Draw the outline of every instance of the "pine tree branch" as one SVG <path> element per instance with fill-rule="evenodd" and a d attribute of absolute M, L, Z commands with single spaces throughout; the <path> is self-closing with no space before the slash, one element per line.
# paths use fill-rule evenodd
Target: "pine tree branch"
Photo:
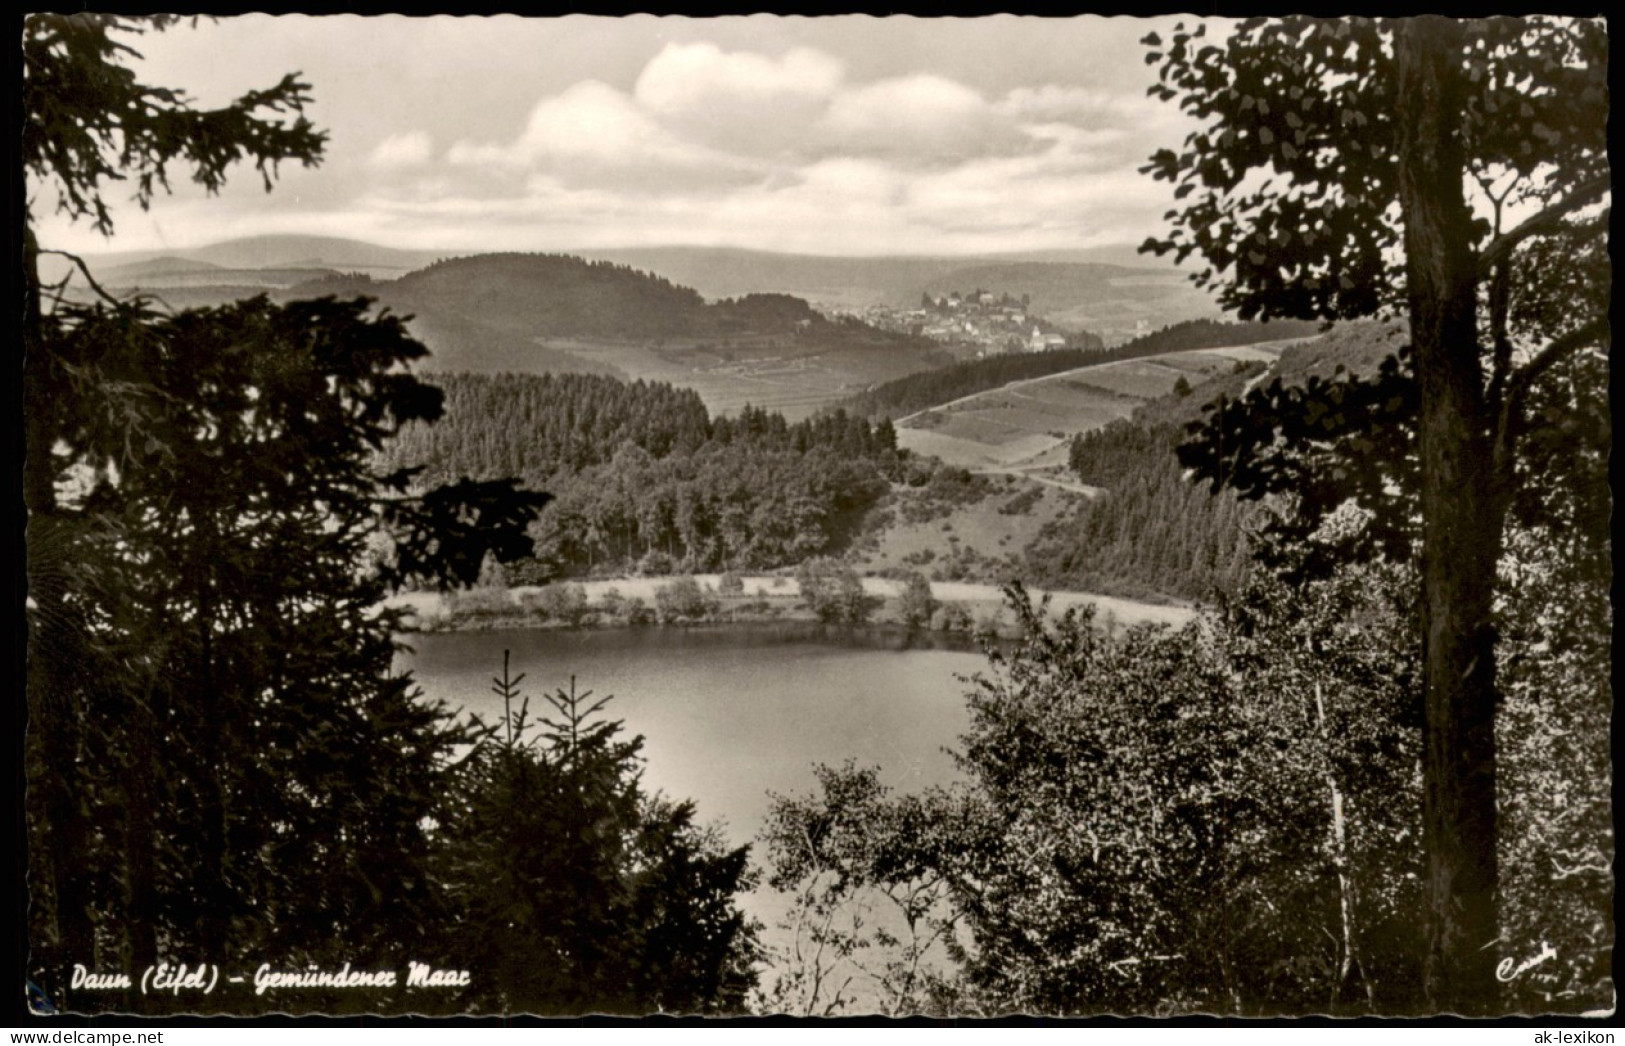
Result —
<path fill-rule="evenodd" d="M 38 248 L 37 253 L 41 255 L 54 255 L 66 258 L 80 271 L 88 283 L 93 292 L 110 304 L 116 306 L 125 304 L 109 292 L 99 284 L 90 271 L 85 261 L 79 256 L 70 252 L 57 249 Z"/>

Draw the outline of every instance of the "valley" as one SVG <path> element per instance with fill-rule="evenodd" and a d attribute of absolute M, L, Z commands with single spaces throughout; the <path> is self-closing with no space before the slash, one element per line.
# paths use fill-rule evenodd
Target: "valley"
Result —
<path fill-rule="evenodd" d="M 533 373 L 574 371 L 694 387 L 713 411 L 731 413 L 748 404 L 767 406 L 797 420 L 875 385 L 975 355 L 982 347 L 873 328 L 850 315 L 871 306 L 913 307 L 924 293 L 980 286 L 1032 299 L 1034 312 L 1066 330 L 1089 333 L 1115 345 L 1158 324 L 1217 315 L 1212 306 L 1167 264 L 1116 249 L 981 257 L 823 257 L 701 247 L 603 249 L 574 252 L 587 265 L 561 266 L 564 255 L 484 255 L 453 251 L 401 250 L 332 237 L 265 236 L 184 250 L 110 253 L 85 259 L 100 283 L 115 296 L 145 295 L 168 309 L 206 307 L 264 292 L 279 301 L 325 294 L 368 295 L 397 314 L 413 316 L 412 330 L 433 352 L 424 370 Z M 42 258 L 46 279 L 65 280 L 68 297 L 89 300 L 89 287 L 63 258 Z M 748 301 L 769 305 L 724 318 L 700 318 L 701 313 Z"/>
<path fill-rule="evenodd" d="M 276 299 L 365 296 L 401 317 L 432 354 L 418 366 L 450 391 L 447 418 L 430 433 L 407 434 L 385 455 L 392 467 L 427 464 L 424 482 L 514 475 L 557 496 L 535 528 L 539 556 L 507 573 L 514 582 L 742 569 L 788 570 L 809 557 L 833 556 L 867 578 L 921 576 L 936 585 L 997 585 L 1013 577 L 1179 606 L 1237 570 L 1238 510 L 1183 490 L 1170 456 L 1178 435 L 1164 423 L 1147 442 L 1144 415 L 1193 415 L 1212 393 L 1271 370 L 1316 375 L 1346 360 L 1366 367 L 1393 349 L 1392 338 L 1362 335 L 1319 351 L 1288 350 L 1317 336 L 1311 324 L 1217 324 L 1195 290 L 1167 265 L 1112 251 L 1000 257 L 827 258 L 724 249 L 672 247 L 551 254 L 459 254 L 393 250 L 329 237 L 261 237 L 196 250 L 89 258 L 90 267 L 115 295 L 150 294 L 160 307 L 210 306 L 257 293 Z M 981 335 L 921 334 L 932 322 L 982 325 L 987 300 L 1001 316 L 1016 309 L 1032 343 L 1061 339 L 1032 331 L 1072 330 L 1061 350 L 995 352 Z M 1128 425 L 1094 447 L 1112 463 L 1105 481 L 1076 471 L 1075 442 Z M 607 384 L 534 387 L 519 379 L 543 375 L 591 377 Z M 540 445 L 527 445 L 542 417 L 565 419 Z M 1125 534 L 1167 532 L 1148 552 Z M 690 400 L 648 397 L 637 388 L 681 390 Z M 85 297 L 84 281 L 68 279 L 68 294 Z M 842 421 L 805 427 L 839 409 Z M 628 458 L 617 449 L 629 438 L 640 450 Z M 632 418 L 642 410 L 667 436 Z"/>
<path fill-rule="evenodd" d="M 447 418 L 429 434 L 408 435 L 386 455 L 392 467 L 426 463 L 425 482 L 512 475 L 558 496 L 537 525 L 538 557 L 508 572 L 511 583 L 732 569 L 787 570 L 810 557 L 833 556 L 869 579 L 919 575 L 939 586 L 1039 577 L 1062 589 L 1090 578 L 1095 591 L 1177 605 L 1199 595 L 1230 563 L 1227 521 L 1196 556 L 1191 533 L 1163 541 L 1157 560 L 1103 573 L 1068 550 L 1177 495 L 1161 472 L 1147 473 L 1131 488 L 1081 477 L 1070 461 L 1077 438 L 1134 421 L 1152 405 L 1180 399 L 1240 371 L 1274 368 L 1307 328 L 1167 320 L 1191 313 L 1191 289 L 1168 271 L 1078 252 L 1047 258 L 826 258 L 698 248 L 434 257 L 339 240 L 270 237 L 191 252 L 92 259 L 92 268 L 116 294 L 143 293 L 170 307 L 211 305 L 262 292 L 276 300 L 363 295 L 402 317 L 433 354 L 419 366 L 451 391 Z M 970 289 L 1046 324 L 1070 316 L 1103 319 L 1115 345 L 1087 331 L 1059 351 L 988 353 L 985 343 L 924 338 L 904 324 L 877 327 L 821 302 L 914 309 L 924 297 L 947 303 Z M 515 377 L 589 375 L 606 384 L 534 388 Z M 1166 431 L 1152 449 L 1131 441 L 1117 455 L 1172 454 Z M 538 419 L 552 416 L 569 426 L 528 447 Z M 681 390 L 693 400 L 649 399 L 636 388 Z M 663 437 L 633 418 L 640 410 L 671 431 Z M 629 437 L 643 456 L 620 453 Z"/>

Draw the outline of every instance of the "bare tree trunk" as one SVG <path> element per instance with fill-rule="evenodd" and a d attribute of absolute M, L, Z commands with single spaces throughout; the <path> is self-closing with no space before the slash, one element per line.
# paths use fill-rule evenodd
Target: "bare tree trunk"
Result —
<path fill-rule="evenodd" d="M 1429 943 L 1423 975 L 1428 1002 L 1439 1010 L 1482 1015 L 1497 1006 L 1495 964 L 1497 863 L 1494 641 L 1491 608 L 1503 513 L 1495 493 L 1490 419 L 1485 405 L 1476 326 L 1477 279 L 1471 218 L 1464 196 L 1465 153 L 1461 134 L 1463 25 L 1433 16 L 1406 21 L 1397 35 L 1400 200 L 1404 218 L 1410 321 L 1420 395 L 1419 430 L 1422 472 L 1424 699 L 1424 843 L 1428 856 Z"/>
<path fill-rule="evenodd" d="M 1330 757 L 1328 745 L 1325 776 L 1329 792 L 1332 821 L 1333 861 L 1339 884 L 1340 915 L 1342 938 L 1342 949 L 1337 977 L 1331 999 L 1331 1007 L 1336 1010 L 1357 969 L 1361 980 L 1366 983 L 1368 1005 L 1371 1001 L 1371 987 L 1357 956 L 1354 889 L 1348 868 L 1348 863 L 1344 801 Z M 1329 742 L 1322 686 L 1317 680 L 1314 685 L 1318 729 L 1323 743 Z"/>

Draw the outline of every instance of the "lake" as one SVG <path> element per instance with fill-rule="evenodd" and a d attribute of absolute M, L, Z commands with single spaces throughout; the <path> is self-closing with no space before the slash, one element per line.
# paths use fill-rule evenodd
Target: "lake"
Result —
<path fill-rule="evenodd" d="M 950 781 L 957 772 L 944 747 L 953 745 L 969 723 L 963 698 L 968 686 L 955 678 L 986 668 L 981 653 L 949 649 L 900 648 L 902 637 L 823 632 L 806 626 L 737 626 L 428 633 L 408 637 L 416 653 L 404 659 L 426 694 L 495 722 L 502 716 L 502 700 L 491 691 L 492 679 L 501 673 L 504 649 L 511 650 L 512 674 L 526 673 L 520 690 L 530 697 L 531 712 L 550 711 L 541 694 L 576 683 L 578 691 L 615 695 L 604 712 L 644 738 L 645 786 L 675 799 L 694 799 L 701 822 L 722 822 L 735 845 L 752 841 L 770 807 L 768 793 L 805 794 L 814 790 L 813 764 L 838 765 L 848 759 L 882 768 L 882 781 L 906 792 Z"/>

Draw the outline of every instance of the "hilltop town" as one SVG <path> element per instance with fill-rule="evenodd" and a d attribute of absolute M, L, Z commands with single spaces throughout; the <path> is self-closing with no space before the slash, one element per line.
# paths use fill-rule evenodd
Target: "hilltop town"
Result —
<path fill-rule="evenodd" d="M 978 288 L 966 294 L 956 291 L 936 297 L 924 292 L 917 308 L 903 309 L 879 303 L 860 310 L 836 310 L 836 314 L 856 317 L 875 328 L 920 336 L 951 345 L 973 347 L 977 356 L 1044 351 L 1063 348 L 1104 348 L 1102 340 L 1094 333 L 1065 331 L 1033 312 L 1029 294 L 1019 298 Z"/>

